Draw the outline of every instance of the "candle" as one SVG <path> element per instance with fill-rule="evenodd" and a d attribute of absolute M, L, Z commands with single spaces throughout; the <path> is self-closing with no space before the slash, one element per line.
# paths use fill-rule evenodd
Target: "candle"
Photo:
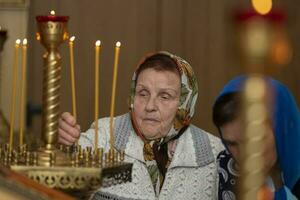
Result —
<path fill-rule="evenodd" d="M 100 59 L 100 47 L 101 43 L 100 40 L 97 40 L 95 44 L 95 117 L 95 149 L 99 148 L 98 147 L 98 121 L 99 113 L 98 115 L 99 107 L 98 109 L 99 101 L 99 77 Z"/>
<path fill-rule="evenodd" d="M 113 78 L 112 89 L 111 103 L 110 114 L 110 148 L 113 149 L 114 142 L 113 129 L 113 122 L 115 106 L 115 97 L 116 89 L 117 77 L 118 65 L 121 42 L 117 42 L 115 48 L 114 66 Z"/>
<path fill-rule="evenodd" d="M 72 109 L 74 118 L 77 119 L 77 115 L 76 102 L 76 95 L 75 84 L 75 80 L 74 63 L 74 55 L 73 48 L 74 44 L 75 36 L 72 36 L 69 41 L 70 60 L 70 64 L 71 78 L 72 94 Z"/>
<path fill-rule="evenodd" d="M 19 145 L 22 146 L 23 144 L 23 140 L 24 120 L 24 104 L 25 98 L 26 80 L 26 71 L 27 53 L 27 41 L 26 37 L 23 41 L 22 50 L 22 72 L 21 87 L 21 91 L 20 114 L 20 126 L 19 141 Z"/>
<path fill-rule="evenodd" d="M 11 152 L 13 144 L 14 134 L 14 125 L 15 115 L 14 117 L 15 111 L 16 91 L 17 74 L 18 60 L 18 53 L 21 41 L 19 40 L 21 39 L 17 39 L 15 43 L 14 61 L 13 68 L 13 79 L 12 88 L 11 105 L 10 122 L 10 130 L 9 147 L 9 151 Z"/>

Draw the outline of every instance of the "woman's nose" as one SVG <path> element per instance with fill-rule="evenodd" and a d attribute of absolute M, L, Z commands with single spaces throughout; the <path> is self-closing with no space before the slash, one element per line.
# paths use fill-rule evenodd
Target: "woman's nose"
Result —
<path fill-rule="evenodd" d="M 150 97 L 147 102 L 146 105 L 146 111 L 150 112 L 153 111 L 157 110 L 156 99 L 152 97 Z"/>

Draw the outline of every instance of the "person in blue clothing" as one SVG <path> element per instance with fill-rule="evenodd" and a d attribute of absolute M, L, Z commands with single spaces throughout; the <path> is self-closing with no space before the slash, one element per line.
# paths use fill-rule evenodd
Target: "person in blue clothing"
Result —
<path fill-rule="evenodd" d="M 273 193 L 275 199 L 281 200 L 290 199 L 300 199 L 300 117 L 298 108 L 292 95 L 286 87 L 281 83 L 269 77 L 264 77 L 268 87 L 272 93 L 273 97 L 273 107 L 268 109 L 268 116 L 270 120 L 270 125 L 268 129 L 268 133 L 265 139 L 265 146 L 266 148 L 264 156 L 267 162 L 266 168 L 268 172 L 268 176 L 266 183 Z M 239 76 L 228 82 L 215 101 L 213 108 L 213 121 L 219 132 L 223 143 L 227 148 L 218 155 L 219 167 L 219 200 L 225 200 L 236 199 L 236 181 L 239 175 L 238 171 L 239 155 L 239 146 L 241 142 L 241 138 L 243 131 L 240 112 L 242 105 L 241 93 L 243 92 L 243 86 L 248 76 Z"/>

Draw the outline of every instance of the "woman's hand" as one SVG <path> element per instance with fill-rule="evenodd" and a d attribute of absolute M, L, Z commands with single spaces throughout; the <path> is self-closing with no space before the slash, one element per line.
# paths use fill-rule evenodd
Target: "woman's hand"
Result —
<path fill-rule="evenodd" d="M 72 145 L 73 144 L 79 139 L 80 135 L 80 126 L 76 123 L 76 119 L 69 113 L 68 112 L 64 112 L 60 117 L 59 119 L 58 138 L 58 142 L 62 144 L 68 145 Z"/>

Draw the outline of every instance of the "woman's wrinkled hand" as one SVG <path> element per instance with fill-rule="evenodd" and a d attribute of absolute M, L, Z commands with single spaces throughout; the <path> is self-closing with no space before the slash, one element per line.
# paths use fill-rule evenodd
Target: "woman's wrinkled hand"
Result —
<path fill-rule="evenodd" d="M 68 112 L 64 112 L 60 117 L 59 119 L 58 136 L 58 142 L 62 144 L 69 145 L 69 146 L 73 144 L 79 139 L 80 135 L 80 127 L 77 123 L 75 118 Z"/>

